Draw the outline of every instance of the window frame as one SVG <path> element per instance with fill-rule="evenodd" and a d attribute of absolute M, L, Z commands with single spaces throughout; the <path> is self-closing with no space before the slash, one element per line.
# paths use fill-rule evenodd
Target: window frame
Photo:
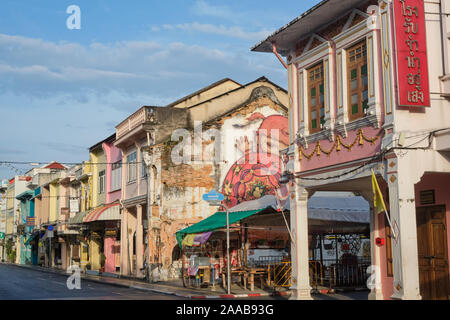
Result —
<path fill-rule="evenodd" d="M 143 152 L 141 149 L 141 176 L 140 174 L 141 179 L 142 179 L 147 177 L 147 172 L 145 163 L 143 159 L 144 159 L 143 156 Z"/>
<path fill-rule="evenodd" d="M 350 122 L 366 117 L 366 110 L 368 109 L 369 95 L 369 69 L 368 52 L 367 39 L 364 38 L 346 49 L 347 89 L 348 118 Z M 357 102 L 353 103 L 352 98 L 357 95 Z M 356 87 L 352 88 L 353 81 L 356 81 Z M 354 106 L 358 107 L 355 113 L 354 111 Z M 356 71 L 355 79 L 353 76 L 355 69 Z M 365 91 L 367 96 L 364 100 L 364 95 Z M 365 73 L 363 73 L 363 68 L 365 68 Z M 357 57 L 359 53 L 361 57 Z"/>
<path fill-rule="evenodd" d="M 307 73 L 308 105 L 308 123 L 309 133 L 312 134 L 322 131 L 323 129 L 322 127 L 325 122 L 325 83 L 324 64 L 324 60 L 305 70 Z M 315 93 L 314 97 L 316 100 L 313 106 L 313 89 Z M 316 120 L 316 128 L 313 128 L 313 121 Z M 316 116 L 313 120 L 312 114 L 316 111 Z M 314 79 L 310 79 L 312 75 Z M 321 86 L 323 91 L 321 93 Z"/>
<path fill-rule="evenodd" d="M 111 169 L 111 173 L 110 190 L 111 192 L 121 190 L 122 186 L 122 161 L 120 160 L 115 163 L 112 164 Z M 116 184 L 113 183 L 116 182 Z"/>
<path fill-rule="evenodd" d="M 131 183 L 136 181 L 137 179 L 138 174 L 137 171 L 138 167 L 137 166 L 137 151 L 134 151 L 127 156 L 127 179 L 127 183 Z M 131 158 L 131 162 L 130 160 Z"/>
<path fill-rule="evenodd" d="M 99 182 L 98 193 L 101 194 L 102 194 L 106 192 L 106 170 L 101 170 L 103 171 L 99 171 L 98 184 Z"/>

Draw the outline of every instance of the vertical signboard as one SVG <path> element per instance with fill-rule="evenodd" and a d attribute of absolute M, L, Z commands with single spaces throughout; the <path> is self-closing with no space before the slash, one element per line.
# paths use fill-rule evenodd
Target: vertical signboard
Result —
<path fill-rule="evenodd" d="M 36 218 L 35 217 L 27 216 L 26 219 L 26 226 L 29 227 L 34 227 L 35 225 Z"/>
<path fill-rule="evenodd" d="M 430 107 L 430 97 L 428 67 L 426 34 L 424 4 L 424 0 L 394 0 L 394 9 L 395 31 L 398 86 L 398 104 L 402 107 Z"/>

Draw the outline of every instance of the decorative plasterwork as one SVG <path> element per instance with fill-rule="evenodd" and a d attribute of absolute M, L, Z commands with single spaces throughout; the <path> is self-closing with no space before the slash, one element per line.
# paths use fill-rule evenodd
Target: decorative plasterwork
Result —
<path fill-rule="evenodd" d="M 333 151 L 339 152 L 344 148 L 348 150 L 348 151 L 352 151 L 353 147 L 357 144 L 362 146 L 366 142 L 367 142 L 373 145 L 384 133 L 384 130 L 380 130 L 375 136 L 370 138 L 365 135 L 362 129 L 360 129 L 357 134 L 353 142 L 348 144 L 343 141 L 343 137 L 337 134 L 334 143 L 330 149 L 326 150 L 321 147 L 320 141 L 317 142 L 315 147 L 311 153 L 308 155 L 302 145 L 300 145 L 299 150 L 299 158 L 300 162 L 303 158 L 310 160 L 316 155 L 320 157 L 322 153 L 328 156 L 330 156 Z"/>

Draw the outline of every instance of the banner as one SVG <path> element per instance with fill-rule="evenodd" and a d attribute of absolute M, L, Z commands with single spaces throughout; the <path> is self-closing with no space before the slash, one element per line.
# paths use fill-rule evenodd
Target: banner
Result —
<path fill-rule="evenodd" d="M 430 107 L 430 97 L 428 65 L 424 4 L 424 0 L 394 0 L 394 16 L 397 70 L 398 102 L 399 107 Z"/>

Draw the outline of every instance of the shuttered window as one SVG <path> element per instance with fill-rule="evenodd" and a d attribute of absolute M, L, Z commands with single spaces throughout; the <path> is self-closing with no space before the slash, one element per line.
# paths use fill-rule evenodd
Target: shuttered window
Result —
<path fill-rule="evenodd" d="M 137 178 L 137 153 L 135 152 L 127 156 L 128 176 L 128 182 L 132 182 L 136 180 Z"/>
<path fill-rule="evenodd" d="M 105 174 L 105 170 L 103 170 L 99 172 L 99 194 L 103 194 L 105 191 L 105 185 L 106 187 L 105 181 L 106 177 Z"/>
<path fill-rule="evenodd" d="M 352 121 L 364 117 L 365 113 L 368 108 L 368 66 L 366 41 L 365 40 L 346 50 L 347 52 L 347 63 L 348 93 L 349 119 Z"/>
<path fill-rule="evenodd" d="M 78 259 L 80 258 L 79 251 L 79 245 L 73 245 L 72 248 L 72 259 Z"/>
<path fill-rule="evenodd" d="M 323 63 L 321 63 L 308 70 L 308 82 L 309 110 L 309 127 L 310 133 L 318 132 L 322 130 L 322 127 L 325 122 L 325 97 L 324 74 L 324 70 Z"/>
<path fill-rule="evenodd" d="M 111 180 L 111 191 L 116 191 L 121 189 L 122 175 L 122 165 L 120 161 L 118 162 L 117 162 L 112 165 Z"/>

